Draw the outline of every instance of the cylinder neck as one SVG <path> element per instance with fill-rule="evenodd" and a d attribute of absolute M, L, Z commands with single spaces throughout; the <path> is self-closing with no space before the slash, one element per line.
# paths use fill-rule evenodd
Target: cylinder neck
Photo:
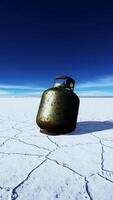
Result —
<path fill-rule="evenodd" d="M 74 89 L 75 82 L 74 79 L 70 78 L 72 77 L 64 76 L 56 76 L 54 82 L 54 87 L 61 88 L 63 88 L 73 91 Z"/>

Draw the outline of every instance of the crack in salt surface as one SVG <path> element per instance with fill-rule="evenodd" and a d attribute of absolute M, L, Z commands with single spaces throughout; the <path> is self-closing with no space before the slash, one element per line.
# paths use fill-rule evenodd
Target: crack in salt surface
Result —
<path fill-rule="evenodd" d="M 51 151 L 45 156 L 44 155 L 45 158 L 41 163 L 30 171 L 26 178 L 22 181 L 14 188 L 12 190 L 11 200 L 16 200 L 18 198 L 18 194 L 16 190 L 21 186 L 27 181 L 28 181 L 28 180 L 33 172 L 46 162 L 47 160 L 46 156 L 48 156 L 53 152 L 57 150 L 57 148 Z"/>
<path fill-rule="evenodd" d="M 97 175 L 106 180 L 113 184 L 113 181 L 108 178 L 104 176 L 99 173 L 97 173 Z"/>
<path fill-rule="evenodd" d="M 101 169 L 103 172 L 104 168 L 104 148 L 102 143 L 100 139 L 101 151 Z"/>
<path fill-rule="evenodd" d="M 18 124 L 16 124 L 11 127 L 11 128 L 19 132 L 20 133 L 15 134 L 14 137 L 16 137 L 22 133 L 24 132 L 20 129 L 15 126 Z"/>
<path fill-rule="evenodd" d="M 34 154 L 24 153 L 15 153 L 11 152 L 13 153 L 4 152 L 0 152 L 0 154 L 9 155 L 16 155 L 29 156 L 34 156 L 41 157 L 45 157 L 45 155 Z"/>
<path fill-rule="evenodd" d="M 107 148 L 113 149 L 113 148 L 109 146 L 102 143 L 103 138 L 100 139 L 100 138 L 96 136 L 92 133 L 90 134 L 92 135 L 98 139 L 99 141 L 100 146 L 101 144 L 101 170 L 107 172 L 112 172 L 113 174 L 113 171 L 108 170 L 104 168 L 104 154 L 105 150 L 104 152 L 104 147 L 109 147 Z"/>
<path fill-rule="evenodd" d="M 89 189 L 89 185 L 87 185 L 91 182 L 86 177 L 67 166 L 67 164 L 58 162 L 58 161 L 47 157 L 52 153 L 52 152 L 57 150 L 59 148 L 66 147 L 66 148 L 70 147 L 74 147 L 75 146 L 80 145 L 95 144 L 100 144 L 102 148 L 101 157 L 101 170 L 109 172 L 108 170 L 104 169 L 104 147 L 108 147 L 113 149 L 112 147 L 107 146 L 103 144 L 100 138 L 96 136 L 91 133 L 93 136 L 99 139 L 99 143 L 87 143 L 83 144 L 77 143 L 79 144 L 69 146 L 67 145 L 60 145 L 55 142 L 48 136 L 47 135 L 47 139 L 57 147 L 55 150 L 51 151 L 51 150 L 44 147 L 41 147 L 34 144 L 28 143 L 24 141 L 21 139 L 17 139 L 15 138 L 15 140 L 19 140 L 18 141 L 27 145 L 30 145 L 40 149 L 48 150 L 49 152 L 46 156 L 44 155 L 30 154 L 24 153 L 26 154 L 16 153 L 10 153 L 0 152 L 0 154 L 16 155 L 31 156 L 36 156 L 40 157 L 44 156 L 45 158 L 45 160 L 40 164 L 36 167 L 32 169 L 24 180 L 20 183 L 13 189 L 12 190 L 11 200 L 16 200 L 18 197 L 17 189 L 25 183 L 30 177 L 33 171 L 34 171 L 38 168 L 45 162 L 48 160 L 54 162 L 58 165 L 62 166 L 62 167 L 67 169 L 79 176 L 84 178 L 86 191 L 90 199 L 91 200 L 93 200 Z M 16 137 L 21 134 L 22 132 L 23 134 L 23 130 L 16 128 L 17 123 L 11 128 L 13 129 L 17 131 L 19 132 L 13 136 Z M 99 176 L 107 181 L 113 183 L 113 181 L 112 181 L 98 173 L 95 173 Z M 7 138 L 0 146 L 2 145 L 3 146 L 7 141 L 11 139 L 11 136 L 10 138 Z M 13 140 L 14 138 L 12 136 L 12 138 Z M 1 186 L 0 188 L 1 190 Z"/>
<path fill-rule="evenodd" d="M 69 167 L 64 163 L 60 163 L 56 160 L 54 159 L 48 158 L 48 154 L 47 156 L 45 156 L 48 160 L 54 162 L 58 165 L 62 166 L 62 167 L 67 169 L 77 175 L 83 178 L 84 178 L 85 183 L 84 186 L 85 184 L 85 189 L 88 196 L 89 196 L 90 200 L 93 200 L 93 198 L 90 192 L 88 184 L 90 182 L 86 179 L 88 178 L 84 176 L 78 172 L 74 170 Z M 91 174 L 90 177 L 95 175 L 93 174 Z"/>
<path fill-rule="evenodd" d="M 14 188 L 13 187 L 11 198 L 11 200 L 16 200 L 18 198 L 18 194 L 16 190 L 21 186 L 27 181 L 28 181 L 28 180 L 33 172 L 37 169 L 47 161 L 47 159 L 44 159 L 46 160 L 42 160 L 44 161 L 42 162 L 37 166 L 30 171 L 26 178 L 22 181 Z"/>
<path fill-rule="evenodd" d="M 109 148 L 113 150 L 113 147 L 110 146 L 102 143 L 102 145 Z"/>
<path fill-rule="evenodd" d="M 89 182 L 86 177 L 84 178 L 85 182 L 85 188 L 88 195 L 90 199 L 91 200 L 93 200 L 92 196 L 90 192 L 88 184 Z"/>
<path fill-rule="evenodd" d="M 43 147 L 41 147 L 37 145 L 30 143 L 26 142 L 21 139 L 15 138 L 17 139 L 13 138 L 12 139 L 19 141 L 21 143 L 23 143 L 27 145 L 36 147 L 36 148 L 45 150 L 50 151 L 50 149 Z"/>
<path fill-rule="evenodd" d="M 8 142 L 11 138 L 10 137 L 8 138 L 0 144 L 0 148 L 1 147 L 5 145 L 6 142 L 7 144 L 7 140 Z"/>
<path fill-rule="evenodd" d="M 72 145 L 61 145 L 58 147 L 62 149 L 63 148 L 71 148 L 71 147 L 84 146 L 91 145 L 100 144 L 97 142 L 93 143 L 79 143 Z M 64 150 L 63 149 L 63 151 L 64 151 Z"/>
<path fill-rule="evenodd" d="M 59 148 L 61 147 L 48 136 L 46 136 L 48 140 Z"/>
<path fill-rule="evenodd" d="M 108 170 L 104 168 L 104 151 L 105 153 L 104 148 L 105 147 L 111 148 L 110 147 L 103 144 L 100 138 L 101 149 L 102 147 L 101 158 L 101 170 L 107 172 L 112 172 L 113 174 L 113 171 L 112 170 Z M 112 149 L 113 149 L 113 148 L 112 147 Z"/>
<path fill-rule="evenodd" d="M 48 160 L 56 163 L 56 164 L 61 166 L 67 169 L 80 176 L 81 177 L 85 177 L 83 175 L 77 172 L 66 165 L 66 163 L 61 163 L 54 159 L 49 158 L 48 156 L 49 155 L 45 156 Z"/>

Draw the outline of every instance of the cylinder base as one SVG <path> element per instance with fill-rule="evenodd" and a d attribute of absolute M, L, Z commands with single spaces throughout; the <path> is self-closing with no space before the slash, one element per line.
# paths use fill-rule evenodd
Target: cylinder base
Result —
<path fill-rule="evenodd" d="M 48 135 L 54 135 L 52 136 L 59 135 L 68 134 L 74 131 L 75 129 L 68 131 L 61 131 L 63 132 L 59 131 L 53 132 L 52 131 L 48 131 L 44 129 L 40 129 L 40 132 Z"/>

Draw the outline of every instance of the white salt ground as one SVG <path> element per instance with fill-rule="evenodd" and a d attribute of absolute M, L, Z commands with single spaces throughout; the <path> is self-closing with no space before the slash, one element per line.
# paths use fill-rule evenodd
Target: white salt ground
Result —
<path fill-rule="evenodd" d="M 113 200 L 113 98 L 80 98 L 80 106 L 78 118 L 78 122 L 76 130 L 70 134 L 57 136 L 50 136 L 40 133 L 40 129 L 36 125 L 35 120 L 40 100 L 40 98 L 34 98 L 31 97 L 27 98 L 0 98 L 0 200 L 53 200 L 57 199 L 62 200 Z"/>

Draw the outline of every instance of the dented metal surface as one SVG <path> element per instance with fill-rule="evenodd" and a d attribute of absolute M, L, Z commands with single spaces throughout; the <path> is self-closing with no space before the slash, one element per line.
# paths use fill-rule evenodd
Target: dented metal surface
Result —
<path fill-rule="evenodd" d="M 68 82 L 69 84 L 69 77 L 65 77 L 67 78 L 62 78 L 67 80 L 67 81 L 62 87 L 62 83 L 56 87 L 51 88 L 45 91 L 44 92 L 42 96 L 36 120 L 37 125 L 41 128 L 41 132 L 45 132 L 45 133 L 53 135 L 57 134 L 66 133 L 70 132 L 74 130 L 76 126 L 78 112 L 79 104 L 79 100 L 78 96 L 74 93 L 73 92 L 74 85 L 74 81 L 73 82 L 72 88 L 66 83 Z M 70 78 L 71 83 L 72 81 L 73 79 Z"/>

